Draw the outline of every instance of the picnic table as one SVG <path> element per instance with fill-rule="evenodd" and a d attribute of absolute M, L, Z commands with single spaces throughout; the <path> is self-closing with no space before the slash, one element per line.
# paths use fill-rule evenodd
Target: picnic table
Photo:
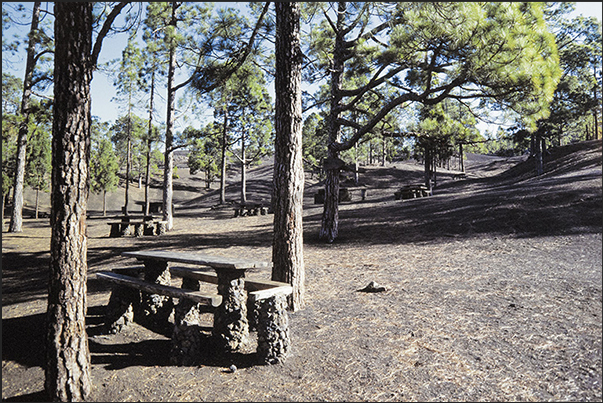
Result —
<path fill-rule="evenodd" d="M 161 213 L 163 210 L 163 201 L 150 201 L 149 204 L 149 213 L 153 214 L 154 213 Z M 141 212 L 144 213 L 145 206 L 145 202 L 143 201 L 135 201 L 135 205 L 136 204 L 141 206 Z"/>
<path fill-rule="evenodd" d="M 234 217 L 253 216 L 262 215 L 266 215 L 269 211 L 269 207 L 265 203 L 261 202 L 256 202 L 248 201 L 248 202 L 236 204 L 234 210 Z"/>
<path fill-rule="evenodd" d="M 203 306 L 213 311 L 214 322 L 212 335 L 224 351 L 230 352 L 239 350 L 248 343 L 250 320 L 255 326 L 258 333 L 257 357 L 264 363 L 282 362 L 290 347 L 286 298 L 293 290 L 289 284 L 267 280 L 245 280 L 246 270 L 270 267 L 272 263 L 238 258 L 229 258 L 189 252 L 157 250 L 123 252 L 121 256 L 135 258 L 143 263 L 143 267 L 125 274 L 118 271 L 97 273 L 97 278 L 116 284 L 109 303 L 107 318 L 107 325 L 116 331 L 133 320 L 135 310 L 143 317 L 143 321 L 156 320 L 166 322 L 173 309 L 176 317 L 172 333 L 171 361 L 178 364 L 194 361 L 193 355 L 198 354 L 198 334 L 191 330 L 191 317 Z M 216 292 L 204 293 L 199 292 L 199 281 L 217 285 Z M 182 277 L 182 288 L 171 287 L 171 276 Z M 179 305 L 173 306 L 172 298 L 179 298 Z M 174 262 L 193 266 L 173 266 Z M 132 293 L 132 288 L 142 294 Z M 136 308 L 136 301 L 141 301 Z"/>
<path fill-rule="evenodd" d="M 145 235 L 160 235 L 165 233 L 167 229 L 167 221 L 158 220 L 152 215 L 134 214 L 123 214 L 125 215 L 116 216 L 113 221 L 106 222 L 111 226 L 109 237 L 118 237 L 131 235 L 139 237 Z"/>
<path fill-rule="evenodd" d="M 423 184 L 410 184 L 404 186 L 394 193 L 395 200 L 401 200 L 410 199 L 422 197 L 426 197 L 430 196 L 431 192 L 429 188 Z"/>
<path fill-rule="evenodd" d="M 350 191 L 347 187 L 340 187 L 338 195 L 339 195 L 339 202 L 344 202 L 351 201 L 352 199 Z M 320 188 L 314 196 L 314 204 L 323 204 L 325 200 L 326 193 L 324 188 Z M 363 195 L 363 201 L 366 194 L 366 191 Z"/>

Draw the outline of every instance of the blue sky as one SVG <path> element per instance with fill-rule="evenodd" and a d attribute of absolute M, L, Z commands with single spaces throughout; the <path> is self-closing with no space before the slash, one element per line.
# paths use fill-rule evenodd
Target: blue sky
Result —
<path fill-rule="evenodd" d="M 119 115 L 123 113 L 123 106 L 111 100 L 115 94 L 112 78 L 99 72 L 95 72 L 91 86 L 92 102 L 92 114 L 100 117 L 102 121 L 114 121 Z M 125 45 L 127 38 L 127 34 L 120 34 L 106 39 L 103 43 L 103 47 L 99 59 L 99 63 L 103 63 L 121 57 L 121 52 Z M 577 15 L 581 14 L 585 16 L 593 16 L 602 22 L 602 3 L 598 2 L 577 2 L 575 14 Z M 160 89 L 158 99 L 155 100 L 158 106 L 156 115 L 157 119 L 163 121 L 165 117 L 165 89 Z M 22 78 L 24 75 L 24 62 L 14 64 L 14 69 L 6 69 L 9 73 Z M 212 117 L 211 111 L 207 111 L 206 113 L 198 117 L 193 125 L 198 126 Z M 181 130 L 184 128 L 181 119 L 176 125 L 176 130 Z M 273 86 L 271 83 L 270 94 L 274 94 Z M 27 8 L 31 8 L 31 3 L 25 3 Z M 22 29 L 27 30 L 29 26 L 25 25 Z M 479 129 L 485 130 L 485 125 Z M 146 117 L 146 114 L 141 114 L 142 117 Z M 22 60 L 24 60 L 24 50 Z M 3 65 L 3 70 L 7 67 Z M 218 4 L 225 5 L 224 3 Z"/>

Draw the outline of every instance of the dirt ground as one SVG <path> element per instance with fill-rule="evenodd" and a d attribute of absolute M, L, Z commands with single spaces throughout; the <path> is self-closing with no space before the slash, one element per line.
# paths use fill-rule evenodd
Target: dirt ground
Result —
<path fill-rule="evenodd" d="M 96 272 L 135 263 L 119 255 L 125 250 L 164 249 L 271 260 L 272 215 L 234 218 L 232 207 L 210 208 L 217 203 L 217 189 L 205 190 L 203 182 L 179 168 L 182 178 L 174 182 L 176 210 L 173 230 L 162 236 L 109 238 L 108 217 L 101 217 L 98 198 L 91 197 L 88 225 L 88 328 L 93 387 L 89 401 L 107 402 L 144 401 L 602 401 L 602 225 L 601 140 L 551 149 L 542 177 L 533 177 L 533 160 L 469 155 L 466 180 L 452 180 L 453 170 L 440 169 L 433 197 L 394 201 L 394 192 L 402 185 L 421 181 L 422 167 L 414 162 L 365 167 L 359 182 L 368 189 L 366 200 L 360 200 L 358 189 L 352 189 L 352 201 L 340 204 L 340 237 L 331 245 L 317 241 L 322 207 L 312 202 L 321 182 L 307 174 L 304 207 L 304 253 L 306 276 L 306 308 L 289 314 L 292 349 L 284 364 L 256 365 L 253 345 L 245 352 L 219 357 L 200 357 L 196 365 L 179 367 L 169 365 L 170 338 L 135 324 L 118 335 L 102 334 L 103 313 L 111 288 L 93 278 Z M 50 237 L 49 219 L 25 219 L 23 233 L 2 233 L 2 401 L 45 401 L 43 362 L 44 321 Z M 249 182 L 250 199 L 269 198 L 270 164 L 251 170 Z M 357 292 L 372 280 L 387 288 L 383 293 Z M 229 178 L 229 199 L 236 200 L 238 176 Z M 247 276 L 268 279 L 271 273 L 258 269 Z M 121 195 L 111 201 L 110 215 L 116 215 Z M 234 363 L 236 372 L 226 370 Z"/>

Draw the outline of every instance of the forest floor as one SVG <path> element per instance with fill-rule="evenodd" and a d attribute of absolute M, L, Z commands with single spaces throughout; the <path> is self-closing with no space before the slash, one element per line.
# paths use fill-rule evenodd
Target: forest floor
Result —
<path fill-rule="evenodd" d="M 93 389 L 89 400 L 102 402 L 151 401 L 600 401 L 602 397 L 602 203 L 601 139 L 552 149 L 545 161 L 545 174 L 535 178 L 533 160 L 470 155 L 466 163 L 467 179 L 452 180 L 453 171 L 440 169 L 433 197 L 394 201 L 394 192 L 403 185 L 422 181 L 422 167 L 413 161 L 363 168 L 359 183 L 369 189 L 365 201 L 359 198 L 359 190 L 352 190 L 352 201 L 340 203 L 340 237 L 330 245 L 318 241 L 322 206 L 313 204 L 313 197 L 321 183 L 307 175 L 304 202 L 305 309 L 289 314 L 292 349 L 283 365 L 255 365 L 253 347 L 239 354 L 209 359 L 201 358 L 195 366 L 169 365 L 170 338 L 135 324 L 116 336 L 102 333 L 103 313 L 111 288 L 89 275 L 87 320 Z M 234 218 L 232 207 L 212 208 L 218 201 L 217 189 L 206 190 L 202 181 L 180 168 L 181 179 L 174 181 L 176 210 L 173 230 L 162 236 L 111 238 L 98 199 L 90 198 L 88 229 L 89 274 L 134 263 L 119 255 L 126 250 L 167 249 L 271 260 L 272 214 Z M 44 401 L 44 316 L 46 305 L 50 234 L 48 219 L 25 219 L 23 233 L 2 233 L 2 401 Z M 267 163 L 250 171 L 249 199 L 269 199 L 271 166 Z M 357 292 L 372 280 L 387 289 L 379 293 Z M 229 178 L 228 199 L 237 200 L 237 176 Z M 258 269 L 247 276 L 268 279 L 271 273 Z M 117 215 L 120 199 L 111 203 L 109 215 Z M 231 364 L 238 366 L 235 372 L 227 371 Z"/>

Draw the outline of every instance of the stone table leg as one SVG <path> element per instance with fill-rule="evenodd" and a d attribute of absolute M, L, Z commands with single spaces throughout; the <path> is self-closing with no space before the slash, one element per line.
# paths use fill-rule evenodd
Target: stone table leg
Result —
<path fill-rule="evenodd" d="M 196 364 L 201 354 L 201 335 L 200 318 L 201 304 L 196 303 L 187 299 L 181 299 L 175 308 L 175 313 L 174 317 L 175 323 L 171 338 L 170 362 L 175 365 L 187 366 Z M 184 278 L 182 284 L 182 288 L 197 291 L 200 289 L 199 281 Z"/>
<path fill-rule="evenodd" d="M 259 302 L 257 323 L 258 343 L 257 351 L 260 362 L 267 364 L 283 363 L 290 349 L 290 343 L 287 308 L 287 300 L 285 295 L 276 295 Z"/>
<path fill-rule="evenodd" d="M 114 334 L 119 332 L 126 326 L 133 322 L 135 318 L 135 314 L 139 309 L 141 302 L 141 291 L 123 286 L 117 285 L 113 285 L 108 305 L 106 306 L 105 319 L 106 330 L 110 333 Z M 139 272 L 136 267 L 131 269 L 127 269 L 113 270 L 118 273 L 134 277 L 139 277 Z"/>
<path fill-rule="evenodd" d="M 169 318 L 172 313 L 174 306 L 172 298 L 167 296 L 142 292 L 142 300 L 140 312 L 141 321 L 146 325 L 149 325 L 161 331 L 165 330 L 168 331 L 170 326 L 169 322 Z M 169 271 L 167 262 L 145 260 L 144 265 L 144 280 L 150 282 L 165 285 L 170 285 L 171 281 L 171 276 Z"/>
<path fill-rule="evenodd" d="M 123 286 L 115 285 L 111 293 L 109 302 L 106 308 L 105 319 L 105 325 L 108 332 L 114 334 L 120 332 L 123 328 L 134 321 L 134 315 L 136 310 L 140 304 L 141 294 L 138 290 Z"/>
<path fill-rule="evenodd" d="M 248 342 L 249 336 L 249 329 L 247 317 L 247 294 L 244 288 L 244 272 L 239 270 L 231 270 L 221 269 L 217 270 L 218 278 L 218 294 L 222 296 L 223 300 L 221 305 L 217 307 L 214 313 L 214 323 L 213 334 L 216 338 L 219 344 L 226 352 L 230 352 L 238 350 L 245 346 Z"/>
<path fill-rule="evenodd" d="M 120 229 L 121 224 L 117 223 L 112 223 L 111 226 L 110 237 L 119 237 L 123 234 L 122 233 Z"/>

